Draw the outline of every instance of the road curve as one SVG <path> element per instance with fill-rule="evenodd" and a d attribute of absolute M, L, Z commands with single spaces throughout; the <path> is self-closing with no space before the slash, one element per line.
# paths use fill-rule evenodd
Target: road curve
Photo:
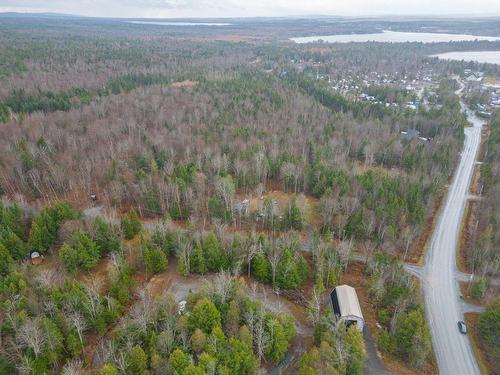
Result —
<path fill-rule="evenodd" d="M 467 335 L 460 334 L 456 323 L 463 318 L 458 283 L 456 277 L 456 253 L 461 225 L 468 195 L 476 158 L 479 149 L 481 137 L 481 129 L 484 121 L 468 112 L 468 119 L 474 126 L 465 129 L 465 142 L 459 163 L 447 194 L 446 201 L 434 230 L 426 257 L 423 275 L 423 290 L 425 299 L 426 315 L 431 332 L 434 351 L 436 356 L 440 375 L 481 375 Z"/>

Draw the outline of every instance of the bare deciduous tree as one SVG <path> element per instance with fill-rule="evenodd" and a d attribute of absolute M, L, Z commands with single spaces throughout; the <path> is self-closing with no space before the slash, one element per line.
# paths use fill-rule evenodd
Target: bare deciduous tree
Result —
<path fill-rule="evenodd" d="M 230 295 L 233 283 L 233 278 L 229 271 L 220 271 L 217 275 L 214 281 L 213 286 L 214 293 L 220 297 L 222 305 L 228 300 Z"/>
<path fill-rule="evenodd" d="M 46 338 L 40 326 L 40 320 L 37 316 L 37 318 L 27 319 L 24 324 L 23 323 L 17 333 L 16 337 L 21 344 L 32 349 L 36 358 L 40 354 L 42 350 L 46 340 Z"/>
<path fill-rule="evenodd" d="M 80 359 L 76 359 L 74 358 L 64 365 L 64 366 L 61 373 L 63 375 L 81 375 L 84 373 L 83 368 L 83 363 Z"/>

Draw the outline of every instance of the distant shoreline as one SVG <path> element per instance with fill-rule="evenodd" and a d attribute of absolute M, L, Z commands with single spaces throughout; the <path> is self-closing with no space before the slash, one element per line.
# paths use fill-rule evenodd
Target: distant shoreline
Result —
<path fill-rule="evenodd" d="M 360 43 L 369 42 L 406 43 L 411 42 L 430 43 L 434 43 L 456 41 L 472 41 L 476 40 L 491 41 L 500 41 L 500 37 L 488 36 L 481 36 L 462 34 L 433 33 L 417 32 L 402 32 L 383 30 L 379 33 L 359 34 L 341 34 L 335 35 L 313 36 L 289 38 L 293 41 L 299 44 L 323 41 L 326 43 L 345 43 L 356 42 Z"/>
<path fill-rule="evenodd" d="M 488 63 L 493 64 L 500 65 L 500 51 L 459 51 L 449 52 L 431 55 L 430 57 L 436 57 L 444 60 L 467 61 L 467 62 L 471 61 L 479 63 Z"/>

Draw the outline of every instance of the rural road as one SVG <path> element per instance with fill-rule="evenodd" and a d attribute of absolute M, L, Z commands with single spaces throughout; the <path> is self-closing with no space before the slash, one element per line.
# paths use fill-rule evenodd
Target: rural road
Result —
<path fill-rule="evenodd" d="M 481 375 L 467 335 L 463 335 L 458 331 L 457 322 L 463 319 L 463 312 L 456 275 L 456 251 L 463 217 L 477 154 L 479 149 L 481 137 L 481 129 L 484 121 L 468 112 L 468 119 L 474 126 L 465 129 L 465 142 L 459 163 L 447 194 L 446 201 L 434 230 L 426 257 L 423 273 L 423 288 L 425 300 L 426 314 L 431 332 L 434 351 L 436 356 L 440 375 Z"/>

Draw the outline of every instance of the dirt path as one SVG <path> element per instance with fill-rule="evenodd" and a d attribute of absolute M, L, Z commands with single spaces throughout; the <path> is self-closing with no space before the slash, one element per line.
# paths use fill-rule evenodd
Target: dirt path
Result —
<path fill-rule="evenodd" d="M 364 361 L 365 369 L 364 373 L 367 375 L 386 375 L 391 373 L 386 371 L 383 366 L 379 357 L 378 356 L 373 337 L 372 336 L 369 327 L 366 325 L 363 332 L 363 337 L 365 342 L 365 346 L 368 358 Z"/>

